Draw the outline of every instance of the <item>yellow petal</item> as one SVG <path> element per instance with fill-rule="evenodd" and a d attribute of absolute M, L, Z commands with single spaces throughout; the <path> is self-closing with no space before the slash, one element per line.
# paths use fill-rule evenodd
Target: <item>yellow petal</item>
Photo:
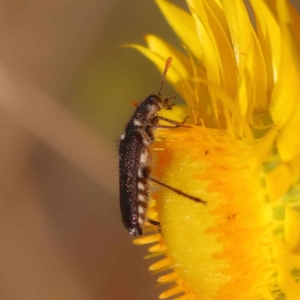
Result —
<path fill-rule="evenodd" d="M 205 1 L 204 9 L 202 12 L 202 16 L 205 12 L 205 17 L 200 17 L 206 27 L 218 56 L 217 58 L 218 60 L 222 82 L 221 81 L 221 85 L 226 92 L 232 97 L 234 98 L 236 94 L 237 84 L 237 72 L 235 59 L 232 47 L 230 41 L 227 36 L 225 30 L 217 17 L 207 4 Z"/>
<path fill-rule="evenodd" d="M 231 42 L 230 36 L 230 32 L 228 26 L 228 25 L 225 14 L 224 13 L 222 3 L 221 4 L 220 0 L 212 0 L 208 1 L 206 0 L 205 3 L 210 9 L 213 12 L 217 19 L 220 23 L 229 41 Z M 191 0 L 192 4 L 196 11 L 198 11 L 197 7 L 198 5 L 198 1 L 196 0 Z"/>
<path fill-rule="evenodd" d="M 271 5 L 264 0 L 251 0 L 251 4 L 256 18 L 256 23 L 259 41 L 261 46 L 265 61 L 268 79 L 268 86 L 269 92 L 272 90 L 276 81 L 278 72 L 280 55 L 281 51 L 281 42 L 280 29 L 277 20 L 274 15 L 275 13 L 272 9 Z"/>
<path fill-rule="evenodd" d="M 242 115 L 238 105 L 227 93 L 217 86 L 212 84 L 206 80 L 198 79 L 199 83 L 207 85 L 210 89 L 213 94 L 219 99 L 222 104 L 230 114 L 224 117 L 227 123 L 227 129 L 228 129 L 227 133 L 230 135 L 237 135 L 241 137 L 245 138 L 250 142 L 252 141 L 253 135 L 249 125 L 245 118 Z M 235 123 L 235 129 L 232 128 L 232 119 Z"/>
<path fill-rule="evenodd" d="M 181 78 L 188 78 L 192 72 L 192 68 L 190 62 L 190 60 L 184 54 L 168 43 L 160 38 L 154 35 L 146 35 L 145 39 L 147 43 L 149 49 L 153 52 L 158 54 L 162 57 L 166 59 L 168 57 L 172 57 L 172 62 L 171 67 L 175 69 L 180 75 Z"/>
<path fill-rule="evenodd" d="M 288 29 L 291 23 L 289 8 L 284 0 L 281 0 L 277 2 L 278 4 L 278 12 L 280 23 L 280 27 L 282 38 L 282 51 L 279 68 L 279 74 L 272 97 L 271 108 L 271 114 L 275 123 L 278 127 L 282 127 L 287 122 L 294 110 L 295 105 L 298 103 L 298 97 L 300 88 L 299 84 L 299 69 L 295 62 L 295 54 L 293 49 L 294 45 L 293 41 L 293 37 Z"/>
<path fill-rule="evenodd" d="M 241 78 L 240 83 L 238 96 L 238 100 L 242 114 L 247 119 L 248 123 L 252 125 L 253 116 L 268 110 L 267 85 L 267 76 L 266 72 L 264 59 L 262 54 L 261 49 L 256 36 L 254 32 L 252 34 L 252 40 L 249 46 L 247 58 L 245 67 L 244 72 L 240 77 Z"/>
<path fill-rule="evenodd" d="M 286 297 L 286 299 L 291 300 L 298 300 L 299 298 L 300 292 L 300 288 L 291 275 L 289 271 L 288 271 L 284 268 L 280 268 L 278 274 L 278 283 L 279 285 L 282 289 Z"/>
<path fill-rule="evenodd" d="M 256 114 L 268 110 L 267 89 L 267 79 L 264 60 L 260 46 L 249 19 L 247 11 L 244 5 L 243 1 L 230 1 L 226 0 L 221 3 L 223 3 L 224 11 L 228 21 L 230 31 L 239 73 L 239 83 L 238 100 L 242 113 L 251 125 L 254 111 Z"/>
<path fill-rule="evenodd" d="M 221 86 L 221 80 L 218 60 L 217 49 L 215 49 L 212 39 L 209 34 L 208 30 L 200 20 L 196 12 L 191 7 L 191 11 L 196 23 L 196 27 L 198 35 L 198 39 L 201 40 L 201 49 L 203 57 L 203 64 L 206 69 L 207 73 L 207 79 L 211 82 L 218 86 Z M 219 118 L 218 103 L 216 98 L 214 94 L 209 90 L 211 103 L 212 108 L 214 117 L 219 124 Z M 205 45 L 205 47 L 202 46 Z"/>
<path fill-rule="evenodd" d="M 242 76 L 247 62 L 249 49 L 251 49 L 252 39 L 252 26 L 246 9 L 244 5 L 243 1 L 239 0 L 231 1 L 233 0 L 223 0 L 222 2 L 225 15 L 226 15 L 227 20 L 231 34 L 232 42 L 234 48 L 234 52 L 237 64 L 238 69 L 240 76 Z"/>
<path fill-rule="evenodd" d="M 287 165 L 285 164 L 281 164 L 275 168 L 270 172 L 266 175 L 266 180 L 268 188 L 268 193 L 272 201 L 275 202 L 276 200 L 281 198 L 289 189 L 292 183 L 292 176 L 290 171 Z"/>
<path fill-rule="evenodd" d="M 275 124 L 281 131 L 281 132 L 277 140 L 277 148 L 282 159 L 286 161 L 291 159 L 300 153 L 300 139 L 295 134 L 300 129 L 300 109 L 299 105 L 300 85 L 300 70 L 299 63 L 298 65 L 300 49 L 297 49 L 297 42 L 291 30 L 296 26 L 294 22 L 295 18 L 292 18 L 292 14 L 289 7 L 284 0 L 280 0 L 277 2 L 282 38 L 282 54 L 279 68 L 278 79 L 273 92 L 270 112 Z"/>
<path fill-rule="evenodd" d="M 300 140 L 298 134 L 300 126 L 300 112 L 299 105 L 296 105 L 299 107 L 295 107 L 295 110 L 290 118 L 288 122 L 282 129 L 277 139 L 277 147 L 281 158 L 285 161 L 289 161 L 291 160 L 300 154 Z"/>
<path fill-rule="evenodd" d="M 273 148 L 274 142 L 277 135 L 277 129 L 274 127 L 265 134 L 261 139 L 257 139 L 254 144 L 251 153 L 249 157 L 249 164 L 255 174 L 256 173 L 261 169 L 262 164 L 265 160 L 266 158 L 271 152 Z"/>
<path fill-rule="evenodd" d="M 207 79 L 212 83 L 222 87 L 231 97 L 235 97 L 237 80 L 237 76 L 233 52 L 229 41 L 226 34 L 217 18 L 207 5 L 203 4 L 200 8 L 201 1 L 197 2 L 198 4 L 196 8 L 194 8 L 195 1 L 188 1 L 191 12 L 194 17 L 196 24 L 199 38 L 202 43 L 203 64 L 206 68 L 207 74 Z M 229 114 L 225 110 L 223 114 L 218 112 L 227 109 L 220 106 L 220 102 L 211 91 L 210 95 L 213 109 L 216 120 L 218 120 L 220 125 L 224 123 L 224 115 Z"/>
<path fill-rule="evenodd" d="M 200 45 L 195 29 L 195 24 L 192 17 L 189 14 L 173 4 L 168 2 L 164 0 L 156 0 L 156 1 L 167 20 L 173 29 L 192 54 L 198 59 L 201 60 L 201 56 Z"/>
<path fill-rule="evenodd" d="M 139 51 L 140 52 L 155 64 L 161 73 L 164 69 L 165 64 L 166 62 L 167 54 L 173 54 L 174 57 L 174 53 L 171 53 L 171 48 L 168 53 L 164 53 L 166 54 L 165 58 L 160 55 L 143 46 L 138 45 L 134 44 L 130 44 L 125 46 L 131 47 Z M 182 93 L 181 80 L 182 79 L 180 75 L 171 65 L 166 78 L 171 84 L 173 84 L 178 92 Z M 175 59 L 176 61 L 176 56 Z"/>
<path fill-rule="evenodd" d="M 296 184 L 296 183 L 300 177 L 300 155 L 298 155 L 290 161 L 285 163 L 288 165 L 288 166 L 290 170 L 292 177 L 292 183 L 293 185 Z"/>
<path fill-rule="evenodd" d="M 288 243 L 291 248 L 291 251 L 300 253 L 300 214 L 296 210 L 291 208 L 287 208 L 285 214 L 285 219 L 284 236 L 285 242 Z"/>

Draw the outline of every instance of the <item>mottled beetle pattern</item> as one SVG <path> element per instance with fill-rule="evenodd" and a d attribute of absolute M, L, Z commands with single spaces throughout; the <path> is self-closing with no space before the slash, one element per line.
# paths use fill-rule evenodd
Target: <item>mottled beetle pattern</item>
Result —
<path fill-rule="evenodd" d="M 151 156 L 149 151 L 149 147 L 154 141 L 153 129 L 160 127 L 166 128 L 187 127 L 181 123 L 158 116 L 157 112 L 164 108 L 168 110 L 172 108 L 171 100 L 176 97 L 168 98 L 161 97 L 161 93 L 165 78 L 166 73 L 168 69 L 172 59 L 168 58 L 163 75 L 163 78 L 159 92 L 151 95 L 138 105 L 133 115 L 127 124 L 125 131 L 120 137 L 119 150 L 119 164 L 120 204 L 122 219 L 124 225 L 131 235 L 138 236 L 143 234 L 142 229 L 145 221 L 158 225 L 160 223 L 146 219 L 146 215 L 149 198 L 149 179 L 158 184 L 170 189 L 175 192 L 191 199 L 197 202 L 206 202 L 196 197 L 191 196 L 165 184 L 149 176 L 151 171 Z M 173 126 L 159 124 L 159 120 L 163 120 L 173 125 Z"/>

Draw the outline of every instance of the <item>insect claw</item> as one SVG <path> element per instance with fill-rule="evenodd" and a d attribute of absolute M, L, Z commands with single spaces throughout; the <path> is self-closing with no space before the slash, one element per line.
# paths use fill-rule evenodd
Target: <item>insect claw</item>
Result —
<path fill-rule="evenodd" d="M 165 106 L 165 109 L 167 110 L 171 110 L 174 108 L 172 107 L 176 105 L 174 104 L 169 104 Z"/>
<path fill-rule="evenodd" d="M 187 119 L 191 118 L 189 117 L 191 116 L 186 116 L 183 121 L 178 124 L 185 124 Z"/>
<path fill-rule="evenodd" d="M 156 226 L 159 233 L 161 233 L 162 229 L 161 231 L 161 223 L 157 221 L 151 219 L 147 219 L 147 222 L 154 226 Z"/>

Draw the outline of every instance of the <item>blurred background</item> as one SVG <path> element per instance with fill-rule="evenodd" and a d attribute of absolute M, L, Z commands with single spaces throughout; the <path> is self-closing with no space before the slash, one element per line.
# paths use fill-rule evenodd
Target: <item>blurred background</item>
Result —
<path fill-rule="evenodd" d="M 154 288 L 156 277 L 147 272 L 149 261 L 142 260 L 147 248 L 132 246 L 132 239 L 122 226 L 120 219 L 118 192 L 118 160 L 117 147 L 118 139 L 132 111 L 131 101 L 142 101 L 149 93 L 157 91 L 160 84 L 161 75 L 150 62 L 133 49 L 119 47 L 129 43 L 143 43 L 143 36 L 147 33 L 156 33 L 176 45 L 180 44 L 164 19 L 154 1 L 87 0 L 0 0 L 0 129 L 1 142 L 0 151 L 0 299 L 8 300 L 89 299 L 113 300 L 118 299 L 144 300 L 157 299 L 161 287 Z M 166 85 L 165 94 L 175 93 Z M 184 0 L 172 2 L 185 6 Z"/>
<path fill-rule="evenodd" d="M 143 43 L 143 36 L 147 33 L 157 33 L 178 43 L 173 33 L 166 23 L 154 1 L 88 0 L 1 0 L 0 5 L 0 132 L 1 139 L 0 154 L 0 300 L 67 299 L 77 300 L 157 299 L 160 289 L 155 287 L 155 278 L 147 270 L 150 262 L 143 260 L 147 247 L 132 246 L 132 238 L 123 227 L 120 218 L 118 192 L 118 161 L 117 142 L 133 110 L 131 101 L 139 101 L 160 87 L 161 75 L 150 62 L 135 50 L 120 45 L 131 43 Z"/>

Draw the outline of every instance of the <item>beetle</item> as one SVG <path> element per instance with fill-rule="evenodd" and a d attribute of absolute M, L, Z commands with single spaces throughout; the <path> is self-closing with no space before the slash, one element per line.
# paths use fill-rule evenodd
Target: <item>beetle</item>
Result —
<path fill-rule="evenodd" d="M 147 219 L 146 214 L 149 201 L 149 179 L 158 184 L 190 199 L 205 204 L 206 202 L 199 198 L 187 194 L 179 190 L 161 182 L 154 178 L 150 177 L 151 169 L 151 155 L 148 147 L 154 142 L 153 131 L 157 128 L 166 128 L 189 127 L 184 125 L 186 118 L 182 122 L 178 122 L 159 116 L 158 113 L 161 109 L 172 109 L 171 101 L 177 97 L 164 98 L 161 94 L 165 79 L 166 74 L 171 62 L 172 58 L 169 57 L 166 63 L 160 89 L 157 94 L 151 94 L 137 106 L 135 112 L 128 122 L 124 133 L 120 136 L 119 151 L 119 183 L 120 205 L 123 224 L 132 236 L 139 236 L 143 234 L 142 229 L 145 221 L 158 226 L 161 224 L 156 221 Z M 164 120 L 172 125 L 163 125 L 159 124 L 159 120 Z"/>

